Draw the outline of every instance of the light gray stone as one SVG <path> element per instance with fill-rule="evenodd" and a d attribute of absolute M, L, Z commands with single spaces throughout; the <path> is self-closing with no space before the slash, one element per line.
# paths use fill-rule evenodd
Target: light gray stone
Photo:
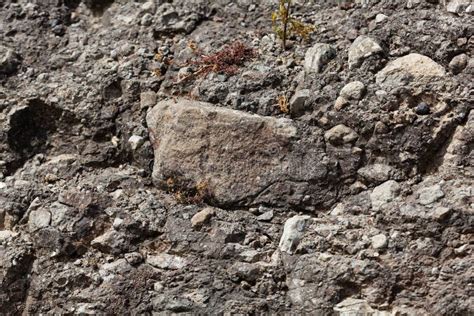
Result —
<path fill-rule="evenodd" d="M 113 229 L 109 229 L 101 235 L 97 237 L 91 241 L 91 245 L 95 248 L 99 250 L 104 253 L 117 254 L 121 253 L 123 249 L 127 249 L 128 241 L 122 233 Z"/>
<path fill-rule="evenodd" d="M 207 207 L 195 214 L 191 219 L 192 228 L 193 227 L 197 227 L 201 226 L 207 222 L 215 213 L 215 209 L 211 207 Z"/>
<path fill-rule="evenodd" d="M 311 218 L 308 216 L 301 216 L 297 215 L 287 220 L 285 223 L 283 233 L 279 245 L 280 250 L 287 253 L 292 254 L 296 248 L 300 240 L 304 233 L 306 227 L 307 221 Z"/>
<path fill-rule="evenodd" d="M 164 269 L 175 270 L 179 270 L 183 268 L 188 265 L 188 263 L 186 259 L 181 257 L 164 253 L 160 253 L 162 254 L 152 255 L 148 255 L 146 259 L 146 263 L 149 264 L 154 267 Z"/>
<path fill-rule="evenodd" d="M 452 0 L 447 4 L 446 9 L 447 11 L 453 13 L 462 13 L 467 11 L 469 6 L 473 4 L 472 3 L 471 0 Z"/>
<path fill-rule="evenodd" d="M 346 107 L 349 103 L 349 101 L 345 98 L 341 96 L 339 96 L 336 100 L 334 104 L 334 109 L 337 111 L 339 111 Z"/>
<path fill-rule="evenodd" d="M 157 100 L 157 97 L 155 92 L 153 91 L 145 91 L 147 92 L 142 92 L 140 95 L 140 107 L 143 109 L 147 108 L 152 107 L 156 104 Z"/>
<path fill-rule="evenodd" d="M 370 196 L 372 207 L 376 211 L 381 209 L 384 205 L 394 200 L 398 195 L 400 191 L 400 186 L 397 182 L 392 180 L 389 180 L 374 188 Z"/>
<path fill-rule="evenodd" d="M 437 220 L 441 220 L 448 216 L 451 212 L 451 208 L 440 206 L 442 207 L 439 207 L 435 208 L 431 214 L 433 219 Z"/>
<path fill-rule="evenodd" d="M 161 292 L 164 288 L 164 286 L 162 282 L 155 282 L 153 288 L 154 291 L 157 292 Z"/>
<path fill-rule="evenodd" d="M 444 193 L 441 188 L 442 187 L 438 184 L 435 185 L 421 188 L 418 192 L 419 196 L 419 203 L 423 205 L 429 205 L 434 203 L 440 199 L 444 197 Z"/>
<path fill-rule="evenodd" d="M 18 234 L 14 232 L 9 230 L 0 230 L 0 244 L 3 240 L 4 241 L 16 236 Z"/>
<path fill-rule="evenodd" d="M 351 82 L 344 86 L 340 92 L 340 96 L 346 98 L 344 99 L 353 100 L 361 100 L 365 92 L 365 86 L 362 82 L 358 81 L 353 81 L 355 82 Z"/>
<path fill-rule="evenodd" d="M 380 249 L 384 249 L 388 244 L 388 237 L 383 234 L 379 234 L 374 236 L 371 238 L 371 243 L 373 248 L 378 250 Z"/>
<path fill-rule="evenodd" d="M 257 217 L 257 220 L 262 221 L 271 221 L 274 216 L 274 211 L 272 210 L 270 210 L 266 212 Z"/>
<path fill-rule="evenodd" d="M 384 88 L 396 88 L 405 86 L 411 83 L 418 85 L 423 85 L 432 82 L 432 81 L 446 76 L 446 72 L 442 66 L 438 64 L 428 57 L 415 53 L 414 53 L 398 58 L 392 61 L 376 75 L 376 82 Z"/>
<path fill-rule="evenodd" d="M 143 137 L 137 135 L 133 135 L 129 138 L 128 142 L 130 145 L 130 146 L 134 151 L 141 147 L 145 141 Z"/>
<path fill-rule="evenodd" d="M 364 59 L 373 55 L 383 52 L 382 48 L 376 40 L 370 37 L 364 35 L 360 35 L 362 36 L 357 37 L 352 44 L 349 49 L 348 56 L 349 67 L 352 69 L 357 67 L 361 65 Z"/>
<path fill-rule="evenodd" d="M 29 218 L 28 223 L 30 230 L 35 230 L 43 228 L 49 226 L 49 225 L 51 221 L 51 213 L 48 211 L 40 209 L 40 210 L 33 211 L 29 214 Z"/>
<path fill-rule="evenodd" d="M 384 21 L 389 17 L 383 14 L 377 14 L 375 19 L 376 23 L 380 23 Z"/>
<path fill-rule="evenodd" d="M 341 124 L 332 128 L 326 132 L 324 136 L 326 141 L 330 142 L 332 144 L 336 145 L 355 142 L 354 141 L 359 137 L 355 131 L 348 127 L 342 124 Z"/>
<path fill-rule="evenodd" d="M 313 72 L 320 73 L 328 62 L 336 56 L 336 51 L 331 45 L 322 43 L 317 43 L 312 47 L 308 49 L 305 55 L 304 67 L 306 72 L 309 73 Z"/>
<path fill-rule="evenodd" d="M 393 171 L 393 168 L 389 166 L 384 164 L 380 164 L 376 163 L 377 164 L 368 165 L 359 169 L 357 172 L 359 176 L 360 176 L 366 180 L 371 183 L 378 183 L 376 184 L 389 180 L 390 176 Z"/>
<path fill-rule="evenodd" d="M 334 307 L 334 311 L 338 313 L 339 316 L 345 316 L 366 315 L 373 315 L 374 311 L 366 301 L 361 299 L 350 298 L 346 298 L 346 299 L 338 304 Z"/>

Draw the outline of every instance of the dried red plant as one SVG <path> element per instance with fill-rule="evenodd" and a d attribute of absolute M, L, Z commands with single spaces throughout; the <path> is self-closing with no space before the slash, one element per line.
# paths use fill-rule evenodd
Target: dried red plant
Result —
<path fill-rule="evenodd" d="M 202 77 L 212 72 L 217 73 L 223 73 L 229 75 L 235 75 L 243 64 L 257 56 L 256 51 L 240 41 L 236 41 L 231 44 L 225 46 L 220 50 L 209 55 L 204 55 L 201 50 L 197 49 L 195 45 L 192 47 L 195 53 L 198 57 L 195 59 L 190 61 L 189 64 L 198 68 L 193 73 L 179 80 L 179 83 L 192 77 Z"/>

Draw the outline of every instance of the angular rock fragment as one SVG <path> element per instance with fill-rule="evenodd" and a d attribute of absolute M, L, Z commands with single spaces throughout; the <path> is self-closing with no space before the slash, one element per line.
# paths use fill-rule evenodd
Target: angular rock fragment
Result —
<path fill-rule="evenodd" d="M 128 246 L 128 241 L 123 234 L 112 229 L 110 229 L 103 234 L 99 236 L 91 241 L 91 246 L 96 248 L 105 253 L 118 254 L 124 251 Z"/>
<path fill-rule="evenodd" d="M 382 249 L 386 247 L 388 243 L 388 241 L 387 237 L 383 234 L 379 234 L 374 236 L 371 238 L 372 247 L 377 250 Z"/>
<path fill-rule="evenodd" d="M 371 200 L 372 204 L 372 208 L 375 210 L 379 210 L 386 204 L 390 202 L 399 194 L 400 190 L 400 185 L 396 181 L 390 180 L 376 187 L 370 195 Z"/>
<path fill-rule="evenodd" d="M 143 137 L 137 135 L 133 135 L 129 138 L 128 142 L 130 146 L 134 151 L 138 149 L 139 147 L 143 145 L 144 141 L 145 141 Z"/>
<path fill-rule="evenodd" d="M 444 197 L 444 193 L 441 188 L 442 187 L 438 184 L 432 186 L 423 188 L 418 191 L 419 197 L 419 203 L 423 205 L 428 205 L 432 204 L 443 197 Z"/>
<path fill-rule="evenodd" d="M 308 216 L 294 216 L 286 221 L 284 226 L 284 230 L 282 236 L 280 240 L 279 247 L 282 252 L 286 252 L 292 254 L 296 248 L 303 234 L 306 226 L 306 222 L 311 218 Z"/>
<path fill-rule="evenodd" d="M 365 86 L 362 82 L 358 81 L 348 83 L 346 86 L 344 86 L 340 93 L 340 96 L 348 100 L 361 100 L 365 92 Z"/>
<path fill-rule="evenodd" d="M 454 57 L 449 64 L 449 67 L 451 71 L 455 74 L 457 74 L 461 72 L 465 69 L 468 64 L 469 60 L 469 57 L 465 54 L 461 54 Z"/>
<path fill-rule="evenodd" d="M 188 263 L 185 258 L 184 258 L 177 256 L 164 253 L 160 253 L 162 254 L 153 255 L 149 255 L 146 259 L 146 263 L 158 268 L 176 270 L 184 268 Z"/>
<path fill-rule="evenodd" d="M 154 106 L 156 103 L 157 97 L 155 92 L 153 91 L 145 91 L 147 92 L 142 92 L 140 95 L 140 105 L 141 109 L 143 109 Z"/>
<path fill-rule="evenodd" d="M 45 210 L 39 210 L 35 211 L 32 211 L 29 216 L 29 220 L 28 222 L 30 230 L 35 231 L 33 230 L 40 229 L 46 227 L 50 224 L 51 220 L 51 213 Z"/>
<path fill-rule="evenodd" d="M 164 101 L 157 104 L 146 116 L 155 155 L 153 178 L 157 185 L 169 189 L 200 193 L 205 192 L 217 205 L 238 204 L 250 205 L 255 199 L 260 203 L 299 203 L 305 198 L 308 187 L 307 182 L 311 180 L 317 187 L 311 189 L 312 197 L 328 199 L 331 195 L 322 196 L 318 193 L 326 180 L 327 166 L 323 160 L 324 152 L 322 143 L 305 144 L 307 139 L 298 141 L 298 130 L 290 119 L 265 117 L 214 106 L 206 103 L 183 100 L 176 101 Z"/>
<path fill-rule="evenodd" d="M 338 304 L 334 307 L 334 311 L 338 313 L 338 314 L 342 316 L 357 315 L 370 315 L 374 313 L 374 310 L 370 306 L 365 300 L 352 298 L 348 298 Z"/>
<path fill-rule="evenodd" d="M 0 75 L 4 74 L 5 75 L 9 75 L 13 73 L 17 70 L 18 66 L 20 63 L 20 58 L 16 52 L 12 49 L 9 48 L 2 45 L 0 45 Z"/>
<path fill-rule="evenodd" d="M 191 223 L 193 227 L 198 227 L 206 223 L 215 213 L 215 212 L 214 208 L 208 207 L 202 210 L 194 215 L 191 219 Z"/>
<path fill-rule="evenodd" d="M 453 13 L 458 13 L 467 12 L 468 9 L 471 4 L 472 6 L 472 1 L 470 0 L 452 0 L 447 4 L 446 9 L 447 11 Z"/>
<path fill-rule="evenodd" d="M 362 63 L 364 59 L 373 55 L 383 52 L 382 48 L 377 42 L 377 41 L 370 37 L 364 35 L 360 35 L 362 36 L 357 37 L 350 47 L 349 49 L 348 56 L 349 67 L 354 68 L 359 67 Z"/>
<path fill-rule="evenodd" d="M 304 67 L 306 72 L 309 73 L 313 72 L 318 73 L 322 72 L 325 65 L 332 59 L 336 56 L 336 51 L 331 45 L 322 43 L 318 43 L 306 51 L 305 58 Z"/>
<path fill-rule="evenodd" d="M 358 136 L 356 132 L 355 134 L 355 131 L 348 127 L 342 124 L 341 124 L 332 128 L 326 132 L 324 136 L 326 140 L 327 141 L 335 145 L 340 144 L 350 143 L 354 142 L 357 138 Z"/>
<path fill-rule="evenodd" d="M 364 167 L 359 169 L 357 173 L 363 178 L 369 182 L 372 183 L 380 183 L 389 180 L 390 176 L 393 171 L 393 168 L 389 166 L 384 164 L 380 164 L 376 163 L 377 164 L 368 165 Z"/>
<path fill-rule="evenodd" d="M 305 103 L 308 98 L 309 98 L 310 94 L 310 93 L 309 89 L 304 89 L 296 91 L 292 98 L 290 100 L 290 111 L 292 115 L 299 115 L 304 114 L 305 108 Z"/>

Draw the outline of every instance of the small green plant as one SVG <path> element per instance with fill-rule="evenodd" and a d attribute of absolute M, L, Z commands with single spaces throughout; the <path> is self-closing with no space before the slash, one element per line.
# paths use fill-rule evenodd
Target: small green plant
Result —
<path fill-rule="evenodd" d="M 298 36 L 304 39 L 308 39 L 310 34 L 314 31 L 314 26 L 305 23 L 295 18 L 291 14 L 292 4 L 292 0 L 278 0 L 279 2 L 278 10 L 272 13 L 272 23 L 273 29 L 282 42 L 282 46 L 283 50 L 286 50 L 287 45 L 287 39 L 291 36 Z"/>

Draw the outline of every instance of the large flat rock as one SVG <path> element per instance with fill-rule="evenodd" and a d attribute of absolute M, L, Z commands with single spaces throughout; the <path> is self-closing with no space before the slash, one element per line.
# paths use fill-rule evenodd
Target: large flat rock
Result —
<path fill-rule="evenodd" d="M 384 88 L 394 88 L 406 86 L 408 84 L 421 85 L 430 83 L 446 76 L 446 73 L 443 67 L 428 57 L 416 53 L 412 53 L 396 59 L 392 61 L 376 75 L 376 82 Z"/>
<path fill-rule="evenodd" d="M 308 200 L 307 191 L 317 194 L 322 193 L 315 189 L 309 190 L 309 181 L 313 184 L 324 180 L 327 175 L 327 167 L 323 161 L 324 151 L 322 143 L 308 145 L 299 138 L 299 133 L 292 120 L 280 118 L 265 117 L 215 106 L 205 103 L 185 100 L 159 102 L 147 115 L 147 121 L 155 156 L 153 178 L 157 185 L 166 187 L 178 183 L 180 190 L 193 190 L 204 185 L 216 203 L 221 205 L 236 204 L 268 203 L 299 204 L 304 199 L 310 203 L 320 202 L 322 197 L 330 200 L 331 194 Z"/>

